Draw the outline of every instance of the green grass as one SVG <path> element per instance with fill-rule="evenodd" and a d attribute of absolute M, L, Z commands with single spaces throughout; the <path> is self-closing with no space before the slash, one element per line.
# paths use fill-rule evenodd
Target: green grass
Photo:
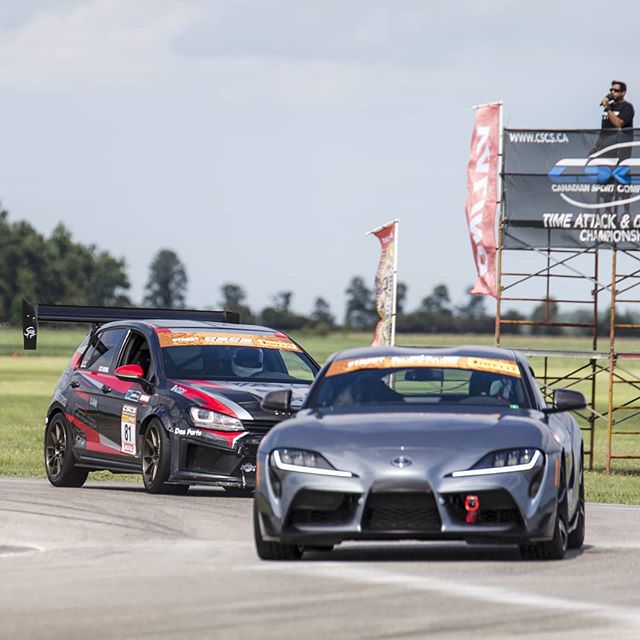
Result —
<path fill-rule="evenodd" d="M 42 454 L 43 418 L 57 380 L 68 360 L 85 334 L 84 330 L 57 330 L 40 332 L 37 352 L 23 352 L 20 330 L 0 329 L 0 475 L 44 477 Z M 594 470 L 586 474 L 587 499 L 591 501 L 634 504 L 640 504 L 640 460 L 614 460 L 612 475 L 604 474 L 606 447 L 606 423 L 601 420 L 595 431 Z M 369 345 L 372 335 L 368 333 L 338 333 L 327 336 L 295 335 L 320 363 L 336 350 Z M 590 344 L 582 338 L 515 336 L 504 340 L 505 345 L 523 349 L 587 350 Z M 459 335 L 398 335 L 398 344 L 410 345 L 450 346 L 457 344 L 493 344 L 493 336 Z M 614 436 L 614 453 L 640 455 L 640 436 Z M 576 361 L 569 358 L 554 358 L 550 365 L 550 373 L 559 375 L 575 367 Z M 596 400 L 596 408 L 605 414 L 607 405 L 607 377 L 600 373 L 599 389 Z M 618 340 L 617 347 L 619 351 L 640 351 L 640 340 Z M 115 475 L 100 471 L 90 477 L 127 480 L 139 480 L 139 476 Z M 625 368 L 640 378 L 640 361 L 624 361 Z M 633 417 L 619 427 L 624 430 L 639 431 L 638 423 L 640 419 Z M 624 384 L 617 391 L 621 403 L 634 396 Z M 530 358 L 539 376 L 543 366 L 541 358 Z M 588 392 L 584 384 L 576 386 Z M 600 349 L 606 351 L 606 342 Z"/>

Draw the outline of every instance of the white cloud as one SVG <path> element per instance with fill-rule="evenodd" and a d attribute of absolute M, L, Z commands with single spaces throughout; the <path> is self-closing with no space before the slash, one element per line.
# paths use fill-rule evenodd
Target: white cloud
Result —
<path fill-rule="evenodd" d="M 153 0 L 95 0 L 78 6 L 60 5 L 37 11 L 27 23 L 15 28 L 0 32 L 0 84 L 5 87 L 49 88 L 72 83 L 126 83 L 145 74 L 158 72 L 167 59 L 173 57 L 171 46 L 172 40 L 199 17 L 199 10 L 196 6 Z"/>

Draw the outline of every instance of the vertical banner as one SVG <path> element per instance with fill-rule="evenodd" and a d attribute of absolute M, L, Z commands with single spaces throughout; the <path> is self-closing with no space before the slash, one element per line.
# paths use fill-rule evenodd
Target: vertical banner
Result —
<path fill-rule="evenodd" d="M 497 297 L 496 276 L 496 254 L 495 217 L 497 205 L 497 184 L 500 149 L 501 103 L 497 102 L 476 107 L 476 114 L 471 142 L 471 153 L 468 166 L 466 214 L 477 273 L 476 283 L 471 292 L 477 294 Z"/>
<path fill-rule="evenodd" d="M 376 308 L 379 318 L 371 346 L 378 346 L 393 345 L 395 341 L 396 297 L 397 257 L 398 220 L 394 220 L 369 232 L 379 239 L 381 247 L 381 253 L 375 279 L 375 296 Z"/>

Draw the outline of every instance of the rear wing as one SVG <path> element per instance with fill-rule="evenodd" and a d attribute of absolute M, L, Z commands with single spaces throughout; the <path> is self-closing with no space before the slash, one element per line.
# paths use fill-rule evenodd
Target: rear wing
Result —
<path fill-rule="evenodd" d="M 87 323 L 96 326 L 109 322 L 120 320 L 148 320 L 152 319 L 175 320 L 195 320 L 215 322 L 239 323 L 240 317 L 237 312 L 222 310 L 201 310 L 115 307 L 58 305 L 47 305 L 31 303 L 23 299 L 22 308 L 24 350 L 35 350 L 37 341 L 38 325 L 40 321 L 70 323 Z"/>

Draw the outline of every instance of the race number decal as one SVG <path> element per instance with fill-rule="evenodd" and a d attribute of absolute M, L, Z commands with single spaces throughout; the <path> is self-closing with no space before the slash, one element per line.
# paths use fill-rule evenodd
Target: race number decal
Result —
<path fill-rule="evenodd" d="M 125 404 L 122 409 L 121 418 L 121 449 L 124 454 L 136 455 L 136 425 L 137 407 Z"/>

